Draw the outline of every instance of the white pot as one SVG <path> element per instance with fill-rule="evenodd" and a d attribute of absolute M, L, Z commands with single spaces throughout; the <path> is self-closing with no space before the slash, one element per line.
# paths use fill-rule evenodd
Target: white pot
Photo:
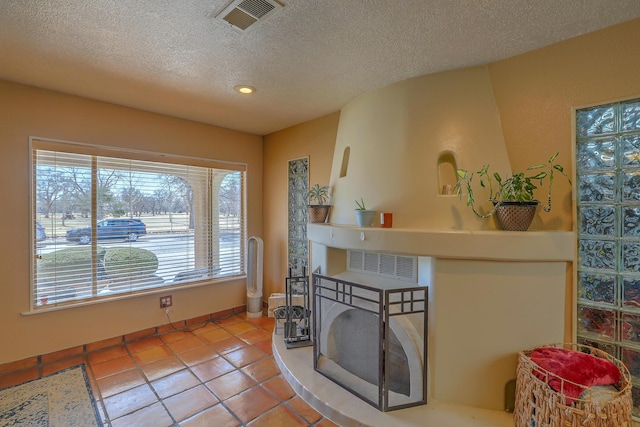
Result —
<path fill-rule="evenodd" d="M 355 209 L 357 222 L 358 226 L 363 227 L 371 227 L 376 213 L 376 211 L 370 210 L 361 210 L 357 209 L 356 211 Z"/>

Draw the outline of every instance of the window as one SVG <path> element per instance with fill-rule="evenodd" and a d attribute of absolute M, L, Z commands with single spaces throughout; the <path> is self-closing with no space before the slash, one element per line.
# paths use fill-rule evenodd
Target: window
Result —
<path fill-rule="evenodd" d="M 244 276 L 244 199 L 245 165 L 190 158 L 168 156 L 41 140 L 32 140 L 33 181 L 32 196 L 33 220 L 32 309 L 74 304 L 117 296 L 130 295 L 169 287 L 208 283 Z"/>
<path fill-rule="evenodd" d="M 309 247 L 309 243 L 307 239 L 307 227 L 308 217 L 307 206 L 308 202 L 307 195 L 309 187 L 308 183 L 309 165 L 309 157 L 304 157 L 288 161 L 288 268 L 293 275 L 305 275 L 308 268 Z"/>
<path fill-rule="evenodd" d="M 577 196 L 578 260 L 577 272 L 578 284 L 577 328 L 578 341 L 604 350 L 623 361 L 632 374 L 634 408 L 633 413 L 637 418 L 640 414 L 640 318 L 640 99 L 577 110 L 576 141 Z"/>

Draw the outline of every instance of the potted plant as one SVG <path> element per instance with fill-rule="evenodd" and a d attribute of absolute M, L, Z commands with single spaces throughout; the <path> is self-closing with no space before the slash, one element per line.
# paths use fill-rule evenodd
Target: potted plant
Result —
<path fill-rule="evenodd" d="M 373 222 L 376 210 L 367 210 L 364 202 L 361 197 L 361 201 L 355 200 L 357 207 L 355 211 L 356 213 L 356 217 L 358 226 L 363 227 L 371 227 Z"/>
<path fill-rule="evenodd" d="M 456 171 L 458 179 L 454 189 L 461 201 L 463 196 L 463 190 L 466 190 L 466 203 L 477 217 L 486 219 L 495 213 L 500 227 L 505 230 L 518 231 L 527 231 L 535 215 L 539 200 L 535 199 L 534 191 L 545 186 L 547 190 L 547 206 L 541 206 L 545 212 L 551 211 L 551 191 L 555 173 L 559 173 L 565 177 L 571 182 L 563 167 L 555 162 L 559 153 L 555 153 L 546 163 L 532 165 L 522 172 L 515 173 L 504 179 L 498 172 L 489 172 L 489 165 L 485 165 L 476 173 L 481 187 L 489 190 L 488 200 L 494 204 L 492 210 L 485 214 L 480 213 L 475 206 L 476 200 L 472 184 L 475 174 L 461 168 Z"/>
<path fill-rule="evenodd" d="M 308 220 L 312 223 L 322 223 L 326 222 L 330 209 L 330 205 L 325 203 L 328 201 L 330 194 L 330 186 L 319 186 L 319 184 L 315 184 L 307 194 L 309 202 L 308 207 Z"/>

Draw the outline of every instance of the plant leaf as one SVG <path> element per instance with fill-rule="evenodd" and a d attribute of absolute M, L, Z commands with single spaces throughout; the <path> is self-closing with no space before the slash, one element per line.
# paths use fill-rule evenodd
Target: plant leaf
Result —
<path fill-rule="evenodd" d="M 543 171 L 541 172 L 540 172 L 534 176 L 530 177 L 530 179 L 540 179 L 540 180 L 546 177 L 547 177 L 547 172 Z"/>

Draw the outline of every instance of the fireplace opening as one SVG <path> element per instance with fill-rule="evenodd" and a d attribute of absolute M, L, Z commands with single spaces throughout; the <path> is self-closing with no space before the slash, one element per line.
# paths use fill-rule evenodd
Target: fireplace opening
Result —
<path fill-rule="evenodd" d="M 371 405 L 383 411 L 399 409 L 426 403 L 427 307 L 428 288 L 424 286 L 408 286 L 406 281 L 376 281 L 373 275 L 353 274 L 346 272 L 336 276 L 325 276 L 313 273 L 313 311 L 314 369 Z"/>
<path fill-rule="evenodd" d="M 329 331 L 330 340 L 327 345 L 327 356 L 347 371 L 371 384 L 376 385 L 379 379 L 380 354 L 379 349 L 380 343 L 369 331 L 375 331 L 379 324 L 378 316 L 371 313 L 350 309 L 338 315 L 331 324 Z M 389 382 L 388 386 L 391 391 L 408 396 L 410 395 L 410 376 L 407 355 L 395 333 L 391 330 L 389 335 L 389 353 L 388 357 L 394 373 Z"/>

